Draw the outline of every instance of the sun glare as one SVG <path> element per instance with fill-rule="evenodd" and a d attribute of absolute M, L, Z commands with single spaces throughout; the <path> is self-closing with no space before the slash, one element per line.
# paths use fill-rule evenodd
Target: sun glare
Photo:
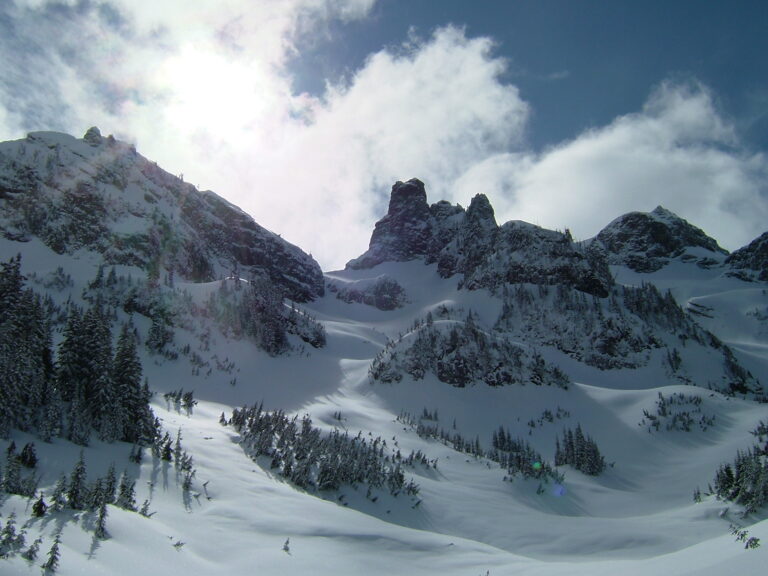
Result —
<path fill-rule="evenodd" d="M 242 62 L 215 51 L 188 46 L 169 59 L 162 68 L 162 77 L 159 79 L 172 95 L 166 109 L 166 114 L 177 129 L 193 133 L 199 131 L 225 131 L 231 134 L 246 130 L 264 117 L 274 102 L 270 88 L 270 78 L 259 63 L 254 61 Z"/>

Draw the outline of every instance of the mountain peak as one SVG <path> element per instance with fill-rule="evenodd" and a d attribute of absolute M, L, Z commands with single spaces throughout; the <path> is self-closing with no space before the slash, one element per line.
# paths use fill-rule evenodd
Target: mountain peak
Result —
<path fill-rule="evenodd" d="M 717 241 L 707 235 L 699 228 L 691 224 L 673 212 L 659 205 L 651 213 L 637 212 L 630 212 L 615 219 L 596 236 L 596 240 L 605 248 L 611 264 L 625 265 L 638 272 L 653 272 L 667 265 L 671 259 L 681 257 L 686 261 L 695 261 L 699 266 L 709 267 L 718 263 L 727 252 L 718 245 Z M 710 253 L 705 256 L 690 254 L 690 249 L 697 249 Z"/>
<path fill-rule="evenodd" d="M 471 289 L 482 288 L 495 289 L 505 282 L 555 284 L 562 283 L 601 297 L 606 296 L 612 282 L 604 257 L 596 251 L 588 253 L 573 242 L 569 235 L 522 224 L 498 226 L 490 200 L 483 194 L 476 194 L 466 211 L 443 200 L 428 207 L 423 182 L 413 179 L 405 183 L 397 181 L 393 187 L 387 215 L 377 222 L 367 252 L 347 264 L 348 269 L 367 269 L 387 261 L 405 261 L 423 257 L 427 264 L 436 262 L 438 273 L 445 278 L 458 274 L 464 275 L 458 285 Z"/>
<path fill-rule="evenodd" d="M 753 280 L 768 281 L 768 233 L 767 231 L 747 245 L 735 251 L 728 256 L 725 263 L 731 270 L 730 274 L 745 280 Z"/>
<path fill-rule="evenodd" d="M 480 223 L 484 223 L 484 226 L 490 228 L 496 228 L 497 224 L 495 218 L 495 214 L 492 206 L 489 200 L 485 194 L 480 193 L 474 196 L 466 212 L 468 221 L 469 220 Z"/>
<path fill-rule="evenodd" d="M 424 183 L 415 177 L 406 182 L 398 181 L 392 186 L 388 212 L 375 226 L 368 249 L 364 254 L 348 263 L 346 267 L 351 269 L 369 268 L 386 261 L 407 261 L 426 254 L 430 235 L 430 211 L 427 203 Z"/>
<path fill-rule="evenodd" d="M 393 214 L 406 212 L 414 208 L 419 211 L 422 205 L 427 207 L 425 186 L 423 182 L 415 177 L 406 182 L 398 181 L 392 186 L 389 207 L 389 214 Z"/>

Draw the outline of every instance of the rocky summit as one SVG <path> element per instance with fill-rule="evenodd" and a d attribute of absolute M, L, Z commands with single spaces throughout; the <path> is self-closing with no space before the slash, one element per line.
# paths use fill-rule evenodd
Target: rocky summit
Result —
<path fill-rule="evenodd" d="M 461 273 L 460 286 L 471 289 L 482 288 L 495 289 L 507 282 L 520 283 L 565 284 L 594 295 L 605 296 L 612 282 L 604 255 L 597 249 L 574 242 L 569 232 L 550 231 L 524 222 L 509 222 L 501 226 L 497 224 L 492 206 L 485 194 L 476 194 L 467 209 L 442 201 L 428 206 L 423 183 L 415 178 L 405 183 L 397 182 L 393 187 L 388 213 L 376 224 L 367 252 L 347 264 L 347 269 L 366 269 L 386 261 L 407 261 L 422 257 L 427 264 L 437 262 L 440 275 L 445 278 Z"/>
<path fill-rule="evenodd" d="M 649 213 L 633 212 L 620 216 L 603 229 L 595 239 L 606 250 L 610 264 L 622 264 L 638 272 L 652 272 L 660 269 L 676 258 L 695 263 L 701 267 L 710 267 L 721 263 L 727 251 L 720 247 L 715 239 L 707 236 L 704 232 L 665 208 L 659 206 Z"/>

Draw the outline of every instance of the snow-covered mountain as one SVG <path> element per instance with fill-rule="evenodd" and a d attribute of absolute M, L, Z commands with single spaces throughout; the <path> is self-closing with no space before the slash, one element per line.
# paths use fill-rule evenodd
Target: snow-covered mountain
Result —
<path fill-rule="evenodd" d="M 751 280 L 768 281 L 768 231 L 745 246 L 735 251 L 726 258 L 726 265 L 731 268 L 731 274 L 746 280 Z"/>
<path fill-rule="evenodd" d="M 306 301 L 322 294 L 324 287 L 321 269 L 311 257 L 254 222 L 252 218 L 213 192 L 202 192 L 138 154 L 134 147 L 102 135 L 94 126 L 79 140 L 65 134 L 38 132 L 29 134 L 26 139 L 0 144 L 0 199 L 4 201 L 0 229 L 6 238 L 23 241 L 36 237 L 57 254 L 71 254 L 82 249 L 99 254 L 104 265 L 136 266 L 154 275 L 198 282 L 209 281 L 236 274 L 248 279 L 251 275 L 265 275 L 284 289 L 287 296 L 297 301 Z"/>
<path fill-rule="evenodd" d="M 212 192 L 200 192 L 138 155 L 131 147 L 91 129 L 82 140 L 55 133 L 35 133 L 20 141 L 0 143 L 0 424 L 9 423 L 0 473 L 0 574 L 37 573 L 45 563 L 62 574 L 229 573 L 332 574 L 681 574 L 760 573 L 765 562 L 768 416 L 763 388 L 768 372 L 768 297 L 763 282 L 765 237 L 729 255 L 703 232 L 663 208 L 619 217 L 593 239 L 575 243 L 570 234 L 515 221 L 498 224 L 487 196 L 475 195 L 467 209 L 442 201 L 429 205 L 422 181 L 395 183 L 387 212 L 374 228 L 369 249 L 341 270 L 321 273 L 315 262 Z M 136 362 L 153 396 L 137 392 Z"/>
<path fill-rule="evenodd" d="M 710 267 L 720 265 L 727 252 L 718 245 L 717 241 L 709 237 L 701 230 L 663 207 L 659 206 L 649 213 L 634 212 L 620 216 L 603 229 L 595 239 L 607 251 L 610 264 L 623 265 L 638 272 L 655 272 L 675 259 L 685 262 L 692 262 L 702 267 Z"/>

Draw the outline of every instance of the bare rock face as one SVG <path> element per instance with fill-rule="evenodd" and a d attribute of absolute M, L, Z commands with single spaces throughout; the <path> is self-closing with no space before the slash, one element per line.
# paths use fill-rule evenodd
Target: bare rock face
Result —
<path fill-rule="evenodd" d="M 728 274 L 749 281 L 768 281 L 768 232 L 765 232 L 746 246 L 739 249 L 730 254 L 725 261 L 725 265 L 730 269 Z"/>
<path fill-rule="evenodd" d="M 679 257 L 686 261 L 694 262 L 702 267 L 709 267 L 720 264 L 727 252 L 718 245 L 717 241 L 708 236 L 704 232 L 665 208 L 659 206 L 650 213 L 632 212 L 619 217 L 608 225 L 595 238 L 605 249 L 611 264 L 625 265 L 638 272 L 653 272 L 667 265 L 671 260 Z M 698 248 L 710 254 L 705 256 L 695 255 L 688 252 L 692 248 Z"/>
<path fill-rule="evenodd" d="M 426 194 L 423 182 L 414 178 L 404 183 L 399 181 L 393 185 L 387 215 L 376 223 L 367 252 L 347 264 L 347 268 L 356 269 L 366 269 L 386 261 L 406 261 L 422 256 L 426 253 L 431 234 L 429 207 L 426 200 Z"/>

